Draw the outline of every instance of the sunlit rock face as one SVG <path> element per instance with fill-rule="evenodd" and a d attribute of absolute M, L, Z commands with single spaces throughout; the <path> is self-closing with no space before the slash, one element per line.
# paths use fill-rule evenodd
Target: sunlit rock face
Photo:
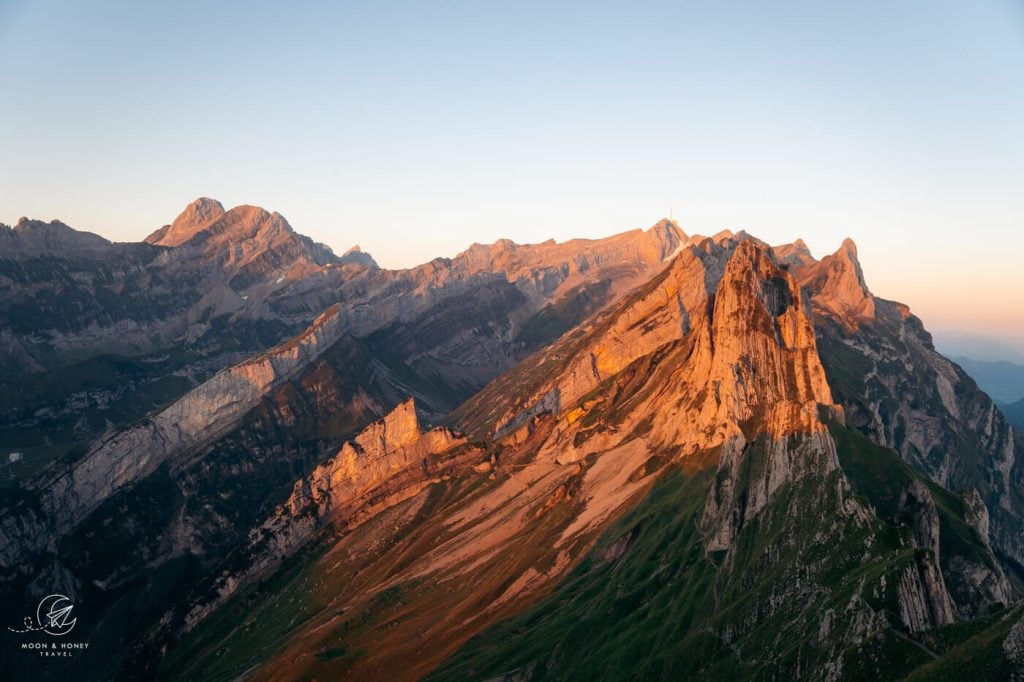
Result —
<path fill-rule="evenodd" d="M 769 249 L 747 238 L 724 247 L 709 240 L 683 249 L 665 272 L 629 296 L 612 313 L 597 319 L 532 359 L 459 410 L 460 416 L 473 428 L 490 428 L 501 434 L 520 425 L 540 410 L 562 410 L 573 406 L 608 378 L 657 350 L 677 344 L 686 357 L 664 372 L 663 377 L 680 400 L 678 408 L 651 413 L 655 437 L 680 446 L 681 434 L 706 434 L 692 442 L 693 448 L 705 448 L 742 434 L 742 426 L 756 420 L 755 432 L 763 422 L 774 435 L 817 428 L 816 405 L 832 405 L 829 388 L 816 351 L 815 338 L 807 307 L 796 280 L 776 263 Z M 521 377 L 526 380 L 513 400 L 490 401 L 490 391 L 506 391 L 506 383 Z M 512 403 L 504 414 L 495 414 L 495 406 Z M 544 374 L 539 368 L 546 366 L 558 369 Z M 528 382 L 531 374 L 544 380 Z"/>
<path fill-rule="evenodd" d="M 344 444 L 334 456 L 318 464 L 309 475 L 295 482 L 291 494 L 261 525 L 250 532 L 246 543 L 234 553 L 246 559 L 233 570 L 220 575 L 212 592 L 192 605 L 186 618 L 186 628 L 192 628 L 250 580 L 267 572 L 314 540 L 317 533 L 333 522 L 353 526 L 382 510 L 414 497 L 439 477 L 446 468 L 465 463 L 476 463 L 485 457 L 482 452 L 466 445 L 466 439 L 446 428 L 421 429 L 414 400 L 410 398 Z"/>
<path fill-rule="evenodd" d="M 527 441 L 539 418 L 547 414 L 561 415 L 537 456 L 566 464 L 639 437 L 651 452 L 668 452 L 685 457 L 720 448 L 722 477 L 715 495 L 710 496 L 703 523 L 712 549 L 726 548 L 737 528 L 771 501 L 774 491 L 805 474 L 823 474 L 836 468 L 834 446 L 819 415 L 821 408 L 841 419 L 841 411 L 833 402 L 817 352 L 810 312 L 796 279 L 778 263 L 769 248 L 753 238 L 707 240 L 683 249 L 663 274 L 626 298 L 615 310 L 529 360 L 459 409 L 457 422 L 472 431 Z M 743 509 L 737 512 L 736 483 L 747 446 L 761 437 L 772 443 L 763 477 L 743 491 Z M 615 413 L 615 419 L 593 421 L 592 415 Z"/>
<path fill-rule="evenodd" d="M 840 322 L 848 328 L 855 328 L 859 321 L 873 319 L 875 315 L 875 302 L 867 287 L 858 257 L 856 244 L 850 239 L 845 239 L 837 252 L 825 257 L 819 262 L 808 262 L 806 256 L 796 263 L 802 283 L 812 292 L 812 302 L 817 309 Z"/>
<path fill-rule="evenodd" d="M 200 197 L 186 207 L 170 225 L 164 226 L 147 237 L 144 242 L 164 246 L 175 246 L 190 240 L 212 223 L 225 215 L 225 209 L 219 201 L 205 197 Z"/>

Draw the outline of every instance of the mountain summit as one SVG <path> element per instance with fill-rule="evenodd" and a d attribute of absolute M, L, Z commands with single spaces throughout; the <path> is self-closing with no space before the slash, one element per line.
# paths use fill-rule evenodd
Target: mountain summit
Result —
<path fill-rule="evenodd" d="M 220 202 L 210 198 L 202 197 L 189 204 L 170 225 L 164 226 L 147 237 L 144 242 L 166 246 L 176 246 L 193 238 L 213 222 L 224 216 L 225 210 Z"/>
<path fill-rule="evenodd" d="M 875 315 L 875 301 L 867 287 L 858 257 L 857 248 L 852 239 L 846 238 L 836 252 L 823 258 L 820 262 L 799 264 L 798 271 L 802 284 L 813 292 L 813 304 L 824 314 L 833 317 L 849 327 L 856 327 L 859 321 L 872 319 Z"/>

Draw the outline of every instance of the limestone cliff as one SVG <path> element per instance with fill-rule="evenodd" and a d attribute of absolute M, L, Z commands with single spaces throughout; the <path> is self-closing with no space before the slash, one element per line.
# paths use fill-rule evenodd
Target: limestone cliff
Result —
<path fill-rule="evenodd" d="M 702 519 L 710 551 L 729 547 L 736 530 L 767 505 L 779 488 L 806 474 L 824 474 L 836 468 L 834 445 L 818 413 L 823 407 L 839 418 L 818 356 L 810 314 L 797 280 L 776 262 L 770 248 L 754 239 L 724 237 L 684 248 L 664 274 L 624 300 L 610 313 L 517 368 L 461 409 L 457 417 L 472 431 L 525 440 L 543 414 L 557 415 L 553 433 L 541 447 L 540 454 L 566 464 L 640 436 L 651 451 L 691 455 L 720 448 L 720 480 Z M 767 442 L 767 459 L 757 480 L 738 481 L 748 445 L 759 439 Z M 586 415 L 616 415 L 593 424 Z M 511 386 L 530 398 L 518 400 Z"/>
<path fill-rule="evenodd" d="M 832 317 L 848 328 L 855 328 L 860 320 L 871 320 L 875 315 L 875 302 L 867 287 L 858 257 L 856 244 L 850 239 L 845 239 L 837 252 L 823 258 L 819 263 L 803 259 L 797 263 L 801 268 L 801 282 L 812 294 L 812 303 L 824 314 Z"/>
<path fill-rule="evenodd" d="M 422 431 L 416 414 L 414 400 L 409 398 L 380 420 L 368 426 L 355 438 L 345 443 L 337 454 L 317 466 L 310 475 L 295 483 L 291 496 L 264 527 L 269 533 L 282 528 L 294 518 L 311 515 L 322 525 L 346 510 L 352 512 L 354 504 L 370 491 L 385 497 L 400 496 L 418 492 L 438 470 L 436 457 L 466 443 L 465 438 L 444 427 Z M 473 456 L 479 457 L 479 451 L 474 451 Z"/>
<path fill-rule="evenodd" d="M 915 480 L 901 493 L 898 510 L 907 520 L 912 531 L 914 545 L 928 553 L 906 569 L 900 578 L 899 593 L 901 616 L 903 622 L 912 633 L 955 622 L 954 610 L 940 568 L 940 520 L 934 501 L 926 486 L 920 480 Z"/>
<path fill-rule="evenodd" d="M 343 528 L 351 528 L 380 511 L 415 496 L 449 467 L 479 462 L 483 457 L 482 451 L 466 446 L 466 440 L 445 427 L 421 431 L 414 401 L 410 398 L 344 444 L 338 453 L 321 463 L 309 475 L 295 482 L 291 495 L 261 525 L 250 532 L 247 545 L 237 550 L 227 563 L 233 568 L 219 575 L 213 587 L 190 609 L 185 621 L 189 630 L 244 584 L 263 574 L 312 541 L 317 532 L 336 522 Z"/>

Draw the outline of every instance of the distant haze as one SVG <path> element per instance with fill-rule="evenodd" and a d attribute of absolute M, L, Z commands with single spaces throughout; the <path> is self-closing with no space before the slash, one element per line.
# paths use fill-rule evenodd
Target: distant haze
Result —
<path fill-rule="evenodd" d="M 988 361 L 1004 360 L 1024 365 L 1024 340 L 1019 337 L 993 335 L 989 336 L 977 333 L 967 333 L 955 330 L 935 329 L 932 332 L 936 349 L 951 359 L 962 355 L 975 360 Z M 1021 385 L 1021 395 L 1024 395 L 1024 381 Z"/>
<path fill-rule="evenodd" d="M 906 302 L 935 330 L 940 348 L 972 355 L 956 339 L 967 334 L 1003 344 L 1024 359 L 1024 191 L 1024 4 L 1010 0 L 811 3 L 513 3 L 141 3 L 17 2 L 0 2 L 0 46 L 5 104 L 0 110 L 0 221 L 13 224 L 19 216 L 54 219 L 119 240 L 140 240 L 199 196 L 215 196 L 228 206 L 250 202 L 281 213 L 300 231 L 342 252 L 357 242 L 386 267 L 408 266 L 502 237 L 524 242 L 599 236 L 652 224 L 672 210 L 687 233 L 743 229 L 775 244 L 803 237 L 817 257 L 835 250 L 845 235 L 856 239 L 869 287 L 879 296 Z"/>

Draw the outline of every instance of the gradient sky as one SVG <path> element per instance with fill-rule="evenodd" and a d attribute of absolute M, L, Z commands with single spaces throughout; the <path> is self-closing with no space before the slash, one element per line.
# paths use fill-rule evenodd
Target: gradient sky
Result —
<path fill-rule="evenodd" d="M 1024 353 L 1024 8 L 1022 0 L 672 3 L 528 2 L 64 2 L 0 0 L 0 222 L 13 223 L 20 216 L 61 220 L 117 240 L 137 240 L 173 218 L 195 196 L 214 196 L 229 206 L 250 202 L 284 214 L 296 229 L 341 251 L 358 242 L 386 267 L 408 266 L 506 236 L 520 242 L 604 235 L 654 222 L 672 209 L 685 230 L 707 234 L 740 227 L 774 243 L 803 236 L 817 256 L 834 250 L 847 234 L 858 242 L 868 282 L 875 294 L 909 303 L 931 328 L 1000 337 Z"/>

